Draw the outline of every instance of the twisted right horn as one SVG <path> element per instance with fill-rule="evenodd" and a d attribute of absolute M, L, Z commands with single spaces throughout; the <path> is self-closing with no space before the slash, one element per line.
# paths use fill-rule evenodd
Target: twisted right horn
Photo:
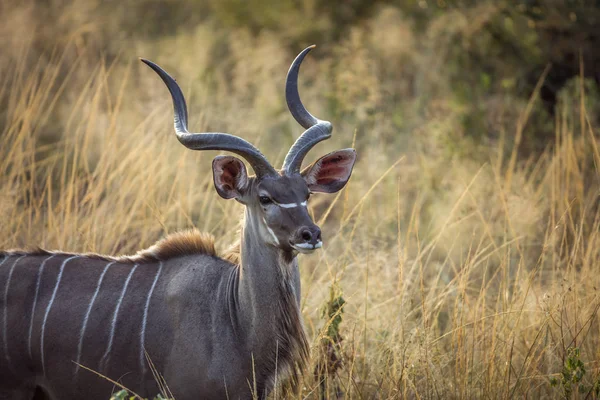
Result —
<path fill-rule="evenodd" d="M 333 127 L 330 122 L 319 120 L 308 112 L 302 103 L 298 91 L 298 75 L 301 64 L 306 54 L 316 46 L 312 45 L 303 50 L 296 58 L 289 69 L 286 81 L 286 99 L 288 107 L 292 115 L 297 122 L 307 130 L 296 140 L 296 141 L 289 151 L 284 160 L 283 169 L 286 174 L 291 174 L 299 172 L 303 160 L 307 153 L 319 142 L 330 138 Z"/>
<path fill-rule="evenodd" d="M 225 150 L 238 154 L 248 161 L 258 176 L 273 175 L 277 173 L 267 160 L 265 156 L 254 146 L 242 138 L 232 135 L 224 133 L 189 133 L 187 126 L 187 122 L 188 116 L 186 102 L 180 87 L 172 77 L 156 64 L 146 59 L 140 59 L 157 73 L 166 85 L 171 95 L 174 109 L 174 125 L 176 134 L 180 142 L 187 147 L 194 150 Z"/>

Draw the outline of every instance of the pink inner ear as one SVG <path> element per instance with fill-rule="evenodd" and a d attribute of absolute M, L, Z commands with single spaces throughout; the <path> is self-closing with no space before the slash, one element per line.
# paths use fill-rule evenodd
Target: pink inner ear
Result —
<path fill-rule="evenodd" d="M 230 162 L 222 166 L 222 172 L 219 177 L 220 182 L 225 189 L 231 190 L 235 185 L 236 176 L 238 172 L 238 167 L 237 169 L 234 162 Z"/>
<path fill-rule="evenodd" d="M 345 165 L 336 164 L 324 165 L 323 164 L 316 177 L 316 183 L 320 185 L 326 185 L 330 183 L 334 182 L 347 175 L 347 171 L 348 163 L 345 163 Z"/>
<path fill-rule="evenodd" d="M 331 153 L 323 157 L 311 166 L 307 167 L 303 174 L 311 191 L 319 192 L 334 193 L 344 187 L 350 176 L 356 158 L 354 149 L 346 149 Z"/>
<path fill-rule="evenodd" d="M 213 160 L 214 182 L 217 190 L 222 197 L 227 198 L 232 198 L 241 195 L 241 193 L 245 188 L 247 180 L 246 171 L 243 163 L 234 157 L 230 156 L 218 156 Z"/>
<path fill-rule="evenodd" d="M 316 178 L 318 184 L 326 184 L 346 177 L 349 173 L 348 169 L 352 166 L 353 161 L 353 157 L 348 157 L 338 153 L 322 159 L 320 165 Z"/>

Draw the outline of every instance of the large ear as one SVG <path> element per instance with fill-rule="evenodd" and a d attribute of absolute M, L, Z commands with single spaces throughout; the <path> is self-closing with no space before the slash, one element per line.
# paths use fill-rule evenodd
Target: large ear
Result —
<path fill-rule="evenodd" d="M 248 187 L 248 177 L 246 168 L 243 162 L 238 158 L 231 156 L 217 156 L 213 161 L 213 179 L 216 190 L 220 196 L 226 199 L 236 198 L 238 199 L 244 195 Z"/>
<path fill-rule="evenodd" d="M 324 156 L 311 165 L 304 169 L 301 174 L 304 178 L 310 190 L 314 192 L 335 193 L 345 186 L 351 175 L 356 158 L 356 151 L 353 149 L 343 149 L 328 154 Z"/>

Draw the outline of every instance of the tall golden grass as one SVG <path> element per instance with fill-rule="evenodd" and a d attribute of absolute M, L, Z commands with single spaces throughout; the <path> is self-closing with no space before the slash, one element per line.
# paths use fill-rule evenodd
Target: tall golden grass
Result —
<path fill-rule="evenodd" d="M 300 83 L 304 101 L 315 114 L 324 119 L 335 102 L 334 137 L 311 152 L 314 159 L 329 150 L 356 145 L 360 156 L 349 186 L 337 197 L 314 196 L 310 209 L 323 227 L 325 246 L 320 255 L 300 256 L 303 288 L 302 310 L 313 346 L 312 363 L 298 398 L 449 398 L 562 397 L 597 398 L 600 387 L 600 151 L 598 131 L 586 107 L 585 80 L 577 80 L 577 95 L 558 107 L 553 123 L 555 138 L 540 155 L 523 156 L 518 150 L 538 94 L 537 89 L 498 138 L 481 147 L 453 134 L 456 127 L 453 105 L 430 100 L 421 124 L 408 131 L 392 115 L 380 112 L 397 91 L 410 90 L 385 78 L 391 72 L 386 57 L 431 58 L 415 54 L 409 31 L 393 11 L 383 10 L 367 30 L 355 29 L 349 37 L 304 64 Z M 189 98 L 191 127 L 198 131 L 211 129 L 236 133 L 257 144 L 272 161 L 279 164 L 300 130 L 284 107 L 283 82 L 292 54 L 272 35 L 253 36 L 243 30 L 231 31 L 226 39 L 205 25 L 164 38 L 126 42 L 118 56 L 105 57 L 86 37 L 96 28 L 82 22 L 57 39 L 53 51 L 36 52 L 37 35 L 13 36 L 0 60 L 0 248 L 35 246 L 72 251 L 134 253 L 167 233 L 193 226 L 213 233 L 221 250 L 236 240 L 241 205 L 220 199 L 213 189 L 209 162 L 216 153 L 188 151 L 174 139 L 169 95 L 155 75 L 137 62 L 136 55 L 151 58 L 175 74 Z M 343 340 L 336 343 L 342 363 L 320 386 L 312 372 L 324 356 L 320 349 L 329 321 L 321 318 L 321 309 L 330 299 L 330 285 L 341 291 L 346 302 L 340 328 Z M 229 49 L 222 68 L 214 68 L 215 49 L 225 40 Z M 401 45 L 392 41 L 386 48 L 386 29 L 408 39 Z M 365 50 L 365 43 L 377 44 L 379 48 Z M 374 60 L 367 51 L 381 51 Z"/>

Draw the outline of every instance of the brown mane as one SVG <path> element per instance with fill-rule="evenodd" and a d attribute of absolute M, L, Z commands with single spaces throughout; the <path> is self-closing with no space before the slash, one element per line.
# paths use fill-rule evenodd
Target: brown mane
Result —
<path fill-rule="evenodd" d="M 170 234 L 157 242 L 147 249 L 141 250 L 134 255 L 114 256 L 110 256 L 93 253 L 86 253 L 80 254 L 86 257 L 108 261 L 116 261 L 126 263 L 141 263 L 139 264 L 151 263 L 189 255 L 196 255 L 201 254 L 218 257 L 214 243 L 214 237 L 210 234 L 198 231 L 197 229 L 192 229 Z M 32 256 L 41 255 L 49 255 L 53 254 L 69 256 L 79 254 L 60 251 L 51 251 L 39 248 L 36 248 L 29 251 L 20 249 L 4 251 L 0 251 L 0 256 L 28 255 Z"/>
<path fill-rule="evenodd" d="M 201 232 L 196 229 L 185 230 L 171 234 L 160 240 L 150 247 L 140 251 L 134 255 L 117 257 L 119 261 L 124 260 L 141 263 L 148 262 L 163 261 L 182 256 L 199 254 L 203 254 L 218 257 L 214 243 L 214 238 L 210 233 Z"/>
<path fill-rule="evenodd" d="M 239 239 L 231 245 L 224 253 L 222 256 L 222 258 L 231 263 L 236 265 L 240 265 L 241 263 L 241 259 L 240 255 L 241 251 L 241 245 Z"/>

